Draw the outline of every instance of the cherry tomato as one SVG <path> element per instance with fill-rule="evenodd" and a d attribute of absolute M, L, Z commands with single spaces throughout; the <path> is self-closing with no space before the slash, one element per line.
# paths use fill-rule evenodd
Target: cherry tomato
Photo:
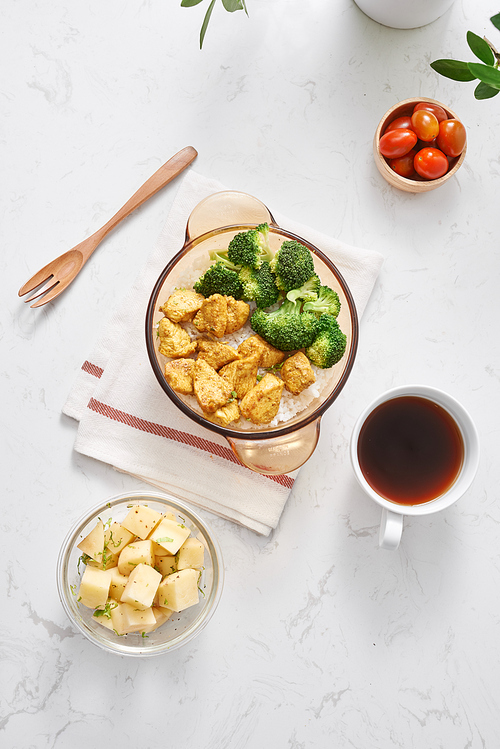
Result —
<path fill-rule="evenodd" d="M 385 131 L 386 133 L 391 131 L 395 129 L 400 129 L 400 128 L 413 130 L 411 123 L 411 117 L 407 116 L 403 116 L 397 118 L 388 125 Z"/>
<path fill-rule="evenodd" d="M 396 129 L 384 134 L 380 139 L 379 144 L 380 151 L 382 155 L 388 158 L 397 158 L 406 154 L 413 148 L 417 141 L 417 134 L 408 129 Z"/>
<path fill-rule="evenodd" d="M 408 153 L 401 157 L 389 160 L 389 166 L 399 175 L 406 178 L 411 178 L 415 174 L 414 163 L 414 158 L 417 152 L 414 148 Z"/>
<path fill-rule="evenodd" d="M 414 158 L 414 168 L 419 175 L 427 179 L 436 179 L 444 175 L 448 170 L 449 165 L 448 160 L 443 152 L 435 148 L 426 147 L 417 152 Z"/>
<path fill-rule="evenodd" d="M 438 120 L 434 114 L 425 110 L 417 110 L 411 117 L 412 128 L 416 133 L 419 139 L 426 142 L 432 140 L 438 136 L 440 126 Z"/>
<path fill-rule="evenodd" d="M 416 105 L 413 111 L 415 113 L 416 111 L 423 110 L 433 113 L 438 120 L 440 122 L 448 118 L 448 116 L 444 109 L 438 105 L 430 103 L 421 102 Z"/>
<path fill-rule="evenodd" d="M 466 143 L 466 133 L 465 128 L 461 122 L 455 119 L 447 119 L 440 123 L 439 128 L 439 133 L 437 139 L 437 145 L 447 156 L 456 157 L 462 153 Z"/>

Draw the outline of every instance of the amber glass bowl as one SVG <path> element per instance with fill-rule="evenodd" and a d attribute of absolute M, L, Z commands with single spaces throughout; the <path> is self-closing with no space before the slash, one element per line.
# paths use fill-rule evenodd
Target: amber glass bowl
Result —
<path fill-rule="evenodd" d="M 305 239 L 277 226 L 267 208 L 252 196 L 228 191 L 211 196 L 196 208 L 188 223 L 185 245 L 172 259 L 161 273 L 152 291 L 146 314 L 146 345 L 153 372 L 165 393 L 184 414 L 201 426 L 225 437 L 241 463 L 255 471 L 266 474 L 281 474 L 298 468 L 310 457 L 318 441 L 321 417 L 339 395 L 349 376 L 355 359 L 358 339 L 358 320 L 353 297 L 345 281 L 332 261 L 320 250 Z M 285 240 L 297 239 L 311 250 L 316 271 L 322 282 L 338 292 L 341 303 L 341 310 L 338 319 L 341 328 L 347 338 L 346 352 L 340 362 L 329 370 L 322 370 L 327 374 L 319 396 L 312 399 L 307 407 L 289 420 L 274 426 L 251 426 L 247 423 L 243 426 L 223 427 L 208 420 L 195 408 L 193 396 L 183 396 L 173 390 L 164 378 L 164 367 L 167 359 L 158 352 L 157 324 L 164 314 L 158 310 L 175 288 L 190 287 L 210 264 L 209 251 L 226 249 L 231 239 L 239 232 L 253 227 L 265 220 L 270 224 L 270 244 L 273 251 L 277 250 Z M 232 218 L 241 218 L 252 221 L 217 227 L 217 223 Z M 207 222 L 216 227 L 204 232 Z"/>
<path fill-rule="evenodd" d="M 433 103 L 443 108 L 450 119 L 460 119 L 449 107 L 438 101 L 430 98 L 421 97 L 407 99 L 395 105 L 386 112 L 380 121 L 375 133 L 373 144 L 373 152 L 376 165 L 380 173 L 389 184 L 403 191 L 414 193 L 420 193 L 435 190 L 453 177 L 461 166 L 465 158 L 467 145 L 459 156 L 450 160 L 448 171 L 442 177 L 432 180 L 427 180 L 417 175 L 412 178 L 406 178 L 399 175 L 389 166 L 388 161 L 380 152 L 379 143 L 389 124 L 399 117 L 411 115 L 417 103 Z"/>

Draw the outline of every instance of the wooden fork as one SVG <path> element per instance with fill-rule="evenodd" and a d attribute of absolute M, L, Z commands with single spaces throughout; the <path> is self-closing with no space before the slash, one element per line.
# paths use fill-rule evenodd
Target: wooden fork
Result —
<path fill-rule="evenodd" d="M 81 243 L 49 263 L 30 278 L 21 288 L 17 294 L 21 297 L 36 290 L 35 294 L 24 300 L 28 303 L 38 299 L 31 307 L 40 307 L 55 298 L 72 282 L 104 237 L 120 222 L 173 179 L 189 165 L 197 157 L 197 151 L 189 145 L 177 153 L 155 172 L 134 194 L 116 214 L 101 228 Z"/>

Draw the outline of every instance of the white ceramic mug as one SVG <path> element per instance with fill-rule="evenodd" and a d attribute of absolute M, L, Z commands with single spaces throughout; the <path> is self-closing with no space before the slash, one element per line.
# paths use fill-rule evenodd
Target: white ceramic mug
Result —
<path fill-rule="evenodd" d="M 382 394 L 369 405 L 358 418 L 353 430 L 350 446 L 351 460 L 356 477 L 361 486 L 370 497 L 382 507 L 382 513 L 379 540 L 380 548 L 394 550 L 398 548 L 401 539 L 404 515 L 418 516 L 431 514 L 447 508 L 459 499 L 470 486 L 476 473 L 479 460 L 479 441 L 476 428 L 470 416 L 463 406 L 447 393 L 431 387 L 422 385 L 409 385 L 394 388 Z M 418 504 L 408 505 L 390 501 L 377 493 L 367 481 L 361 469 L 358 456 L 358 443 L 360 432 L 367 418 L 379 405 L 395 398 L 405 396 L 413 396 L 426 399 L 437 404 L 450 414 L 458 427 L 462 437 L 464 453 L 461 467 L 457 476 L 452 484 L 444 493 L 432 500 Z"/>
<path fill-rule="evenodd" d="M 455 0 L 354 0 L 359 8 L 368 16 L 379 23 L 389 27 L 407 29 L 420 27 L 428 24 L 436 20 L 450 8 Z"/>

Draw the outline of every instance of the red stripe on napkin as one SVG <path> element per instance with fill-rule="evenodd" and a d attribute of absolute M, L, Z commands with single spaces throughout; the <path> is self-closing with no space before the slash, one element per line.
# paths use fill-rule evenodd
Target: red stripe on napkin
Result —
<path fill-rule="evenodd" d="M 104 371 L 103 369 L 97 366 L 86 360 L 82 365 L 81 369 L 97 378 L 101 377 Z"/>
<path fill-rule="evenodd" d="M 101 415 L 139 430 L 194 447 L 216 455 L 238 465 L 242 465 L 230 449 L 200 437 L 159 424 L 148 421 L 114 408 L 91 397 L 87 407 L 91 410 Z M 289 489 L 293 487 L 294 479 L 287 475 L 270 475 L 260 474 Z"/>

